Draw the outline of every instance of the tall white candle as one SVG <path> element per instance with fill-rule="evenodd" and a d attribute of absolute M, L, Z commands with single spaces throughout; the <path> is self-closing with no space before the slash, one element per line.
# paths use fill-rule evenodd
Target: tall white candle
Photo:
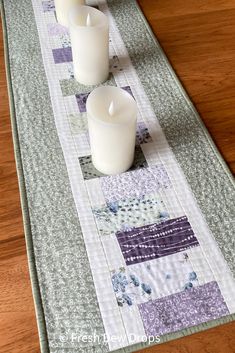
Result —
<path fill-rule="evenodd" d="M 57 21 L 62 25 L 66 27 L 68 27 L 69 26 L 68 17 L 69 10 L 75 5 L 83 5 L 85 4 L 85 0 L 54 0 L 56 13 Z"/>
<path fill-rule="evenodd" d="M 129 169 L 133 163 L 135 146 L 137 111 L 137 106 L 133 97 L 127 92 L 120 88 L 109 86 L 103 86 L 94 89 L 88 97 L 86 105 L 87 111 L 89 133 L 92 157 L 92 161 L 96 169 L 105 174 L 111 175 L 114 174 L 119 174 Z"/>
<path fill-rule="evenodd" d="M 109 73 L 109 28 L 107 16 L 97 9 L 87 6 L 76 6 L 69 12 L 69 25 L 71 40 L 75 78 L 81 83 L 85 85 L 96 85 L 106 81 Z"/>

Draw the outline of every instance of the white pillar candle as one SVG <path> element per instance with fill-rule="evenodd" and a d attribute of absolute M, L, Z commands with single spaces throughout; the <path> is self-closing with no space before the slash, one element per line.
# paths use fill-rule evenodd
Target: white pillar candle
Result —
<path fill-rule="evenodd" d="M 96 169 L 105 174 L 111 175 L 123 173 L 130 168 L 134 159 L 136 131 L 137 106 L 133 97 L 127 92 L 120 88 L 109 86 L 104 86 L 94 89 L 88 97 L 86 105 L 92 158 L 92 162 Z"/>
<path fill-rule="evenodd" d="M 97 85 L 107 80 L 109 73 L 109 28 L 107 16 L 97 9 L 87 6 L 76 6 L 69 12 L 69 26 L 73 58 L 74 72 L 75 78 L 81 83 L 85 85 Z"/>
<path fill-rule="evenodd" d="M 75 5 L 83 5 L 85 4 L 85 0 L 54 0 L 55 7 L 57 20 L 60 24 L 66 27 L 68 27 L 69 26 L 68 17 L 69 10 Z"/>

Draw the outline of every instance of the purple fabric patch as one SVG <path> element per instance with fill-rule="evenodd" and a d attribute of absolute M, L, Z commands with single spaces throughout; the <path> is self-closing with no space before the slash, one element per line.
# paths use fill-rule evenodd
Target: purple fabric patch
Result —
<path fill-rule="evenodd" d="M 85 93 L 77 94 L 75 95 L 77 103 L 78 104 L 79 110 L 81 113 L 86 112 L 86 102 L 88 97 L 90 93 L 89 91 L 89 93 Z"/>
<path fill-rule="evenodd" d="M 54 49 L 52 50 L 53 54 L 54 60 L 56 64 L 68 62 L 72 62 L 72 51 L 71 47 L 66 47 L 64 48 L 60 48 Z"/>
<path fill-rule="evenodd" d="M 169 220 L 156 224 L 158 223 L 131 229 L 133 230 L 117 232 L 116 235 L 124 258 L 127 265 L 130 265 L 170 255 L 187 249 L 191 247 L 198 246 L 199 244 L 190 225 L 186 216 Z"/>
<path fill-rule="evenodd" d="M 212 320 L 216 319 L 229 314 L 229 311 L 219 289 L 217 282 L 214 281 L 209 283 L 196 287 L 162 298 L 138 305 L 143 322 L 145 330 L 147 336 L 152 336 L 161 335 L 181 330 L 185 328 L 193 326 Z"/>
<path fill-rule="evenodd" d="M 117 201 L 123 199 L 138 198 L 153 192 L 156 192 L 160 189 L 169 187 L 170 181 L 165 168 L 161 165 L 157 165 L 152 167 L 137 169 L 137 170 L 124 173 L 117 175 L 102 177 L 101 180 L 101 186 L 107 203 Z"/>
<path fill-rule="evenodd" d="M 126 91 L 131 95 L 132 95 L 133 99 L 134 97 L 130 86 L 126 86 L 121 88 Z"/>
<path fill-rule="evenodd" d="M 55 11 L 55 8 L 54 1 L 50 0 L 48 1 L 42 1 L 42 5 L 43 9 L 44 12 Z"/>
<path fill-rule="evenodd" d="M 63 26 L 58 23 L 49 23 L 47 26 L 49 35 L 52 36 L 68 34 L 69 33 L 67 28 Z"/>

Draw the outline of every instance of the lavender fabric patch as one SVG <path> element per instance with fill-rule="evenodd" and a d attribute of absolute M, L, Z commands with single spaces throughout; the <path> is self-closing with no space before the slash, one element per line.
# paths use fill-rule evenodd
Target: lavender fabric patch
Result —
<path fill-rule="evenodd" d="M 58 23 L 49 23 L 47 26 L 48 32 L 50 36 L 64 35 L 69 33 L 67 28 L 63 26 Z"/>
<path fill-rule="evenodd" d="M 168 220 L 161 223 L 155 223 L 150 225 L 134 228 L 129 231 L 125 231 L 117 232 L 116 235 L 124 258 L 127 265 L 130 265 L 174 254 L 192 247 L 199 245 L 197 238 L 196 238 L 189 222 L 186 216 L 184 216 L 179 218 Z"/>
<path fill-rule="evenodd" d="M 133 197 L 137 198 L 151 193 L 156 192 L 160 189 L 164 188 L 168 188 L 170 185 L 170 181 L 167 173 L 165 168 L 161 165 L 157 165 L 146 168 L 143 168 L 117 175 L 105 177 L 101 178 L 101 185 L 106 201 L 109 202 L 117 201 L 121 199 L 131 198 Z"/>
<path fill-rule="evenodd" d="M 55 64 L 70 62 L 72 61 L 72 52 L 71 47 L 63 47 L 65 48 L 60 48 L 54 49 L 52 50 Z"/>
<path fill-rule="evenodd" d="M 229 314 L 229 311 L 219 289 L 217 282 L 213 281 L 201 286 L 196 287 L 162 298 L 144 303 L 138 305 L 143 322 L 145 330 L 147 336 L 152 336 L 161 335 L 181 330 L 182 329 L 200 324 L 212 320 L 216 319 Z"/>
<path fill-rule="evenodd" d="M 50 0 L 48 1 L 43 1 L 42 4 L 43 10 L 44 12 L 55 11 L 55 8 L 54 1 Z"/>

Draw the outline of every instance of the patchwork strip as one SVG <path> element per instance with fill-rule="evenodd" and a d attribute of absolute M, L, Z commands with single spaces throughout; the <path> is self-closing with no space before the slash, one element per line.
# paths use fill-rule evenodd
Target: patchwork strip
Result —
<path fill-rule="evenodd" d="M 165 168 L 161 165 L 157 165 L 151 167 L 138 169 L 134 171 L 125 173 L 118 175 L 101 178 L 101 185 L 105 198 L 108 203 L 122 199 L 131 198 L 139 198 L 146 194 L 156 192 L 160 189 L 164 188 L 168 188 L 170 185 L 170 181 Z"/>
<path fill-rule="evenodd" d="M 214 281 L 203 285 L 196 287 L 152 301 L 145 303 L 139 304 L 139 308 L 143 322 L 145 330 L 147 336 L 155 336 L 177 331 L 188 327 L 197 325 L 201 323 L 216 319 L 229 314 L 229 311 L 219 289 L 217 282 Z"/>
<path fill-rule="evenodd" d="M 133 229 L 129 231 L 119 232 L 116 235 L 123 255 L 127 265 L 130 265 L 146 261 L 173 254 L 187 249 L 199 245 L 197 238 L 195 236 L 186 216 L 183 217 L 165 221 L 160 224 L 153 224 Z"/>

